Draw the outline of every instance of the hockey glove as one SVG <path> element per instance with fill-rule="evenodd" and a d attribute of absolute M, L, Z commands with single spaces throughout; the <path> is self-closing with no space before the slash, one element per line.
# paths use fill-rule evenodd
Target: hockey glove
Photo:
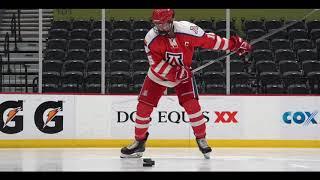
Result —
<path fill-rule="evenodd" d="M 252 46 L 247 42 L 240 37 L 238 36 L 232 36 L 230 37 L 230 41 L 232 41 L 233 45 L 232 49 L 229 50 L 231 51 L 236 51 L 236 55 L 237 54 L 240 56 L 246 55 L 248 53 L 252 51 Z"/>

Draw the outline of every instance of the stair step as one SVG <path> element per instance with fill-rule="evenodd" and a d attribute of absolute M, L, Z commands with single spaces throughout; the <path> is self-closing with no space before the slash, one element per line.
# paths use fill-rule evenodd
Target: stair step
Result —
<path fill-rule="evenodd" d="M 38 31 L 38 27 L 20 27 L 20 30 L 23 31 Z M 2 26 L 1 28 L 0 26 L 0 31 L 11 31 L 11 28 L 10 27 L 6 27 Z M 49 27 L 43 27 L 43 29 L 42 27 L 43 31 L 47 31 L 51 28 Z"/>
<path fill-rule="evenodd" d="M 24 66 L 22 66 L 19 64 L 10 64 L 11 71 L 16 72 L 23 72 L 25 71 Z M 27 72 L 34 73 L 38 73 L 38 66 L 40 65 L 36 64 L 26 64 L 27 70 Z M 3 67 L 3 72 L 7 72 L 8 68 L 8 66 L 6 65 L 4 66 Z"/>
<path fill-rule="evenodd" d="M 10 61 L 13 62 L 31 62 L 29 63 L 33 62 L 32 63 L 37 62 L 39 61 L 38 56 L 38 55 L 37 53 L 37 57 L 31 57 L 33 58 L 27 57 L 10 57 Z M 3 57 L 3 61 L 7 61 L 7 59 Z"/>
<path fill-rule="evenodd" d="M 27 88 L 27 92 L 26 90 L 24 82 L 22 83 L 18 83 L 20 84 L 15 85 L 14 81 L 9 83 L 4 83 L 4 86 L 2 88 L 2 92 L 7 92 L 20 93 L 18 92 L 22 93 L 29 92 L 29 93 L 33 92 L 33 82 L 30 82 L 30 84 L 28 80 Z"/>
<path fill-rule="evenodd" d="M 10 54 L 15 53 L 38 53 L 38 49 L 35 49 L 35 48 L 32 50 L 24 48 L 18 48 L 16 51 L 14 48 L 10 48 Z M 0 53 L 4 54 L 6 52 L 4 50 L 0 50 Z M 11 58 L 11 55 L 10 56 Z"/>
<path fill-rule="evenodd" d="M 30 93 L 34 92 L 33 89 L 32 84 L 28 84 L 27 92 L 25 88 L 26 87 L 14 87 L 8 86 L 10 87 L 4 86 L 2 88 L 2 92 L 17 93 Z"/>
<path fill-rule="evenodd" d="M 19 76 L 20 74 L 24 76 L 23 77 L 24 80 L 25 68 L 23 64 L 17 64 L 14 66 L 13 67 L 11 63 L 10 65 L 10 71 L 8 71 L 8 66 L 3 66 L 3 74 L 6 74 L 4 75 L 9 76 L 9 74 L 12 76 Z M 34 71 L 29 71 L 29 67 L 28 64 L 26 64 L 27 68 L 27 72 L 28 76 L 34 75 L 38 75 L 38 71 L 32 70 Z M 11 73 L 13 74 L 10 74 Z"/>
<path fill-rule="evenodd" d="M 20 67 L 20 65 L 15 65 L 17 66 L 10 66 L 11 68 L 11 72 L 19 73 L 23 73 L 24 74 L 25 70 L 23 66 Z M 39 72 L 36 69 L 32 68 L 29 69 L 29 66 L 27 66 L 28 80 L 29 78 L 29 76 L 35 76 L 34 74 L 36 74 Z M 19 77 L 16 78 L 19 78 L 20 81 L 20 78 L 24 80 L 25 77 L 23 76 L 25 75 L 14 75 Z M 9 67 L 5 66 L 3 72 L 8 72 L 8 68 Z M 28 74 L 31 73 L 32 75 L 30 75 Z"/>
<path fill-rule="evenodd" d="M 23 39 L 26 38 L 38 38 L 39 36 L 39 35 L 38 31 L 21 31 L 21 35 Z M 9 32 L 7 33 L 11 34 L 11 31 L 1 31 L 0 33 L 0 37 L 3 37 L 4 38 L 6 33 Z M 48 36 L 48 32 L 47 31 L 43 31 L 43 38 L 46 38 Z M 14 40 L 14 37 L 13 38 Z"/>
<path fill-rule="evenodd" d="M 20 25 L 21 29 L 23 27 L 27 27 L 31 28 L 29 27 L 34 27 L 38 28 L 39 24 L 38 26 L 38 23 L 29 23 L 21 22 Z M 11 25 L 11 23 L 7 23 L 8 22 L 4 23 L 1 23 L 1 26 L 4 27 L 10 27 Z M 51 27 L 51 22 L 45 22 L 47 23 L 43 23 L 42 26 L 45 27 Z"/>
<path fill-rule="evenodd" d="M 23 93 L 27 91 L 24 89 L 26 88 L 16 87 L 18 88 L 8 87 L 2 87 L 2 92 L 16 92 L 14 93 L 22 92 Z M 27 92 L 33 92 L 33 87 L 28 86 L 28 91 Z"/>
<path fill-rule="evenodd" d="M 10 57 L 11 59 L 11 54 L 14 53 L 38 53 L 38 49 L 36 48 L 32 48 L 22 47 L 18 48 L 17 52 L 13 47 L 11 48 L 10 49 Z M 0 53 L 4 54 L 5 52 L 6 51 L 0 50 Z M 45 49 L 44 47 L 43 50 Z"/>
<path fill-rule="evenodd" d="M 29 23 L 37 23 L 39 22 L 38 17 L 36 18 L 29 18 L 21 20 L 20 22 Z M 11 19 L 12 17 L 8 18 L 2 18 L 2 23 L 11 23 Z M 53 18 L 44 18 L 42 19 L 43 23 L 47 23 L 45 22 L 51 23 L 53 20 Z"/>
<path fill-rule="evenodd" d="M 36 13 L 36 14 L 40 11 L 37 9 L 20 9 L 20 12 L 24 14 L 32 14 Z M 6 8 L 5 13 L 16 13 L 19 11 L 16 9 L 7 9 Z M 45 13 L 53 13 L 53 9 L 42 9 L 42 12 Z"/>
<path fill-rule="evenodd" d="M 17 44 L 18 51 L 34 51 L 38 52 L 38 45 L 33 46 L 29 46 L 21 45 Z M 11 51 L 15 51 L 15 44 L 13 43 L 12 42 L 9 46 L 9 50 Z M 1 52 L 3 52 L 3 45 L 1 45 L 0 48 Z M 43 49 L 45 49 L 45 46 L 43 46 Z"/>
<path fill-rule="evenodd" d="M 20 18 L 25 18 L 34 17 L 38 17 L 38 12 L 34 13 L 20 13 Z M 13 14 L 15 14 L 16 18 L 18 17 L 18 13 L 15 12 L 13 13 L 4 13 L 2 14 L 6 16 L 3 17 L 9 18 L 8 17 L 12 18 L 13 16 Z M 42 16 L 45 17 L 53 17 L 53 13 L 42 13 Z"/>
<path fill-rule="evenodd" d="M 2 92 L 23 92 L 27 91 L 25 89 L 25 80 L 23 76 L 22 78 L 24 79 L 19 79 L 17 78 L 15 82 L 15 75 L 11 75 L 10 80 L 5 80 L 3 83 L 5 86 L 2 87 Z M 29 75 L 28 74 L 27 79 L 28 92 L 32 92 L 33 79 L 34 80 L 39 75 Z M 9 79 L 8 75 L 5 77 Z M 10 90 L 11 88 L 11 91 Z"/>
<path fill-rule="evenodd" d="M 29 59 L 34 58 L 38 58 L 38 54 L 36 53 L 10 53 L 10 60 L 14 58 L 31 58 Z M 8 57 L 4 57 L 4 56 L 1 58 L 5 59 Z"/>
<path fill-rule="evenodd" d="M 36 64 L 32 62 L 28 63 L 28 61 L 23 62 L 23 63 L 21 62 L 17 64 L 18 61 L 16 61 L 10 60 L 10 65 L 9 63 L 10 68 L 12 71 L 13 72 L 20 72 L 20 69 L 23 69 L 24 72 L 24 64 L 27 68 L 27 70 L 29 70 L 29 68 L 33 70 L 34 71 L 27 71 L 30 72 L 38 72 L 38 70 L 39 64 Z M 7 72 L 8 66 L 7 61 L 3 66 L 4 71 L 2 72 Z"/>
<path fill-rule="evenodd" d="M 21 19 L 28 18 L 38 18 L 38 13 L 34 14 L 21 14 L 20 17 Z M 2 17 L 5 18 L 12 18 L 12 14 L 10 13 L 6 14 L 3 14 Z M 42 18 L 52 18 L 52 14 L 44 14 L 43 13 Z"/>
<path fill-rule="evenodd" d="M 22 35 L 22 41 L 20 42 L 33 43 L 37 43 L 39 41 L 38 38 L 39 37 L 23 37 Z M 9 41 L 10 43 L 14 43 L 15 41 L 14 37 L 9 37 Z M 0 37 L 0 43 L 4 43 L 5 41 L 5 37 Z M 43 43 L 47 41 L 48 38 L 44 37 L 43 36 L 42 41 Z M 18 36 L 17 38 L 17 42 L 19 42 Z"/>
<path fill-rule="evenodd" d="M 23 87 L 18 87 L 10 84 L 12 84 L 13 83 L 6 85 L 8 84 L 4 84 L 3 88 L 2 86 L 2 92 L 7 92 L 20 93 L 18 92 L 22 93 L 29 92 L 27 93 L 32 93 L 33 91 L 33 82 L 31 82 L 29 83 L 28 81 L 28 87 L 26 92 L 26 87 L 25 89 L 24 85 L 19 85 Z"/>
<path fill-rule="evenodd" d="M 25 76 L 23 75 L 10 75 L 10 82 L 9 79 L 9 75 L 3 75 L 6 76 L 6 79 L 3 80 L 3 83 L 6 84 L 14 84 L 14 81 L 16 77 L 17 83 L 18 84 L 24 84 L 25 80 Z M 28 84 L 32 84 L 34 78 L 37 77 L 38 77 L 37 72 L 30 72 L 30 75 L 28 70 L 27 77 L 27 82 Z M 15 71 L 18 72 L 20 71 Z M 23 70 L 22 72 L 24 72 Z"/>
<path fill-rule="evenodd" d="M 37 47 L 38 45 L 38 43 L 34 43 L 22 42 L 17 42 L 17 46 L 20 47 L 26 46 L 31 47 Z M 3 48 L 3 43 L 0 43 L 0 49 Z M 12 45 L 14 45 L 14 43 L 10 43 L 10 47 Z"/>
<path fill-rule="evenodd" d="M 3 84 L 10 85 L 14 86 L 14 84 L 25 84 L 25 79 L 24 75 L 13 74 L 13 75 L 6 75 L 8 74 L 4 75 L 5 79 L 3 80 Z M 32 74 L 29 74 L 28 72 L 27 79 L 27 84 L 31 84 L 33 83 L 33 79 L 39 76 L 34 74 L 36 73 L 32 72 Z M 10 80 L 9 81 L 9 76 L 10 76 Z M 15 81 L 16 78 L 16 83 Z"/>
<path fill-rule="evenodd" d="M 23 40 L 22 38 L 23 42 L 28 43 L 38 43 L 38 38 L 23 38 Z M 0 44 L 3 44 L 4 42 L 4 37 L 0 37 Z M 14 38 L 10 37 L 9 40 L 10 43 L 14 43 Z M 47 38 L 43 38 L 42 41 L 44 43 L 48 42 L 47 41 Z"/>

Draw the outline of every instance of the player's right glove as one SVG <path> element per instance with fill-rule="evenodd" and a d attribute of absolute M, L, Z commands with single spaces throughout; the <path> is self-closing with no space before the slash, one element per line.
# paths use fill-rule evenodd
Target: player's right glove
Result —
<path fill-rule="evenodd" d="M 233 43 L 233 45 L 231 49 L 229 50 L 232 51 L 236 51 L 236 55 L 237 54 L 240 56 L 242 56 L 252 51 L 252 46 L 247 42 L 240 37 L 238 36 L 231 36 L 229 40 L 230 41 L 232 41 L 228 43 Z"/>

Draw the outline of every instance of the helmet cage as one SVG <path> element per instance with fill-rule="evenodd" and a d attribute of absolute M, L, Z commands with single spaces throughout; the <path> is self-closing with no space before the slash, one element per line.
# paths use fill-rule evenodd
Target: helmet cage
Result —
<path fill-rule="evenodd" d="M 165 23 L 153 23 L 153 27 L 154 31 L 160 35 L 167 35 L 173 28 L 173 23 L 171 22 L 167 22 Z"/>

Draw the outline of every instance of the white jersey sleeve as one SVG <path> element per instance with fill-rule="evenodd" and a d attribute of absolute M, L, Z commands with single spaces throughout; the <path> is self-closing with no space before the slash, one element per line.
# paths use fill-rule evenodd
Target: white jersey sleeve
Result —
<path fill-rule="evenodd" d="M 175 33 L 180 33 L 189 35 L 197 37 L 201 37 L 205 35 L 205 34 L 204 30 L 195 24 L 192 23 L 187 21 L 173 21 L 174 25 L 175 29 L 174 28 Z"/>

